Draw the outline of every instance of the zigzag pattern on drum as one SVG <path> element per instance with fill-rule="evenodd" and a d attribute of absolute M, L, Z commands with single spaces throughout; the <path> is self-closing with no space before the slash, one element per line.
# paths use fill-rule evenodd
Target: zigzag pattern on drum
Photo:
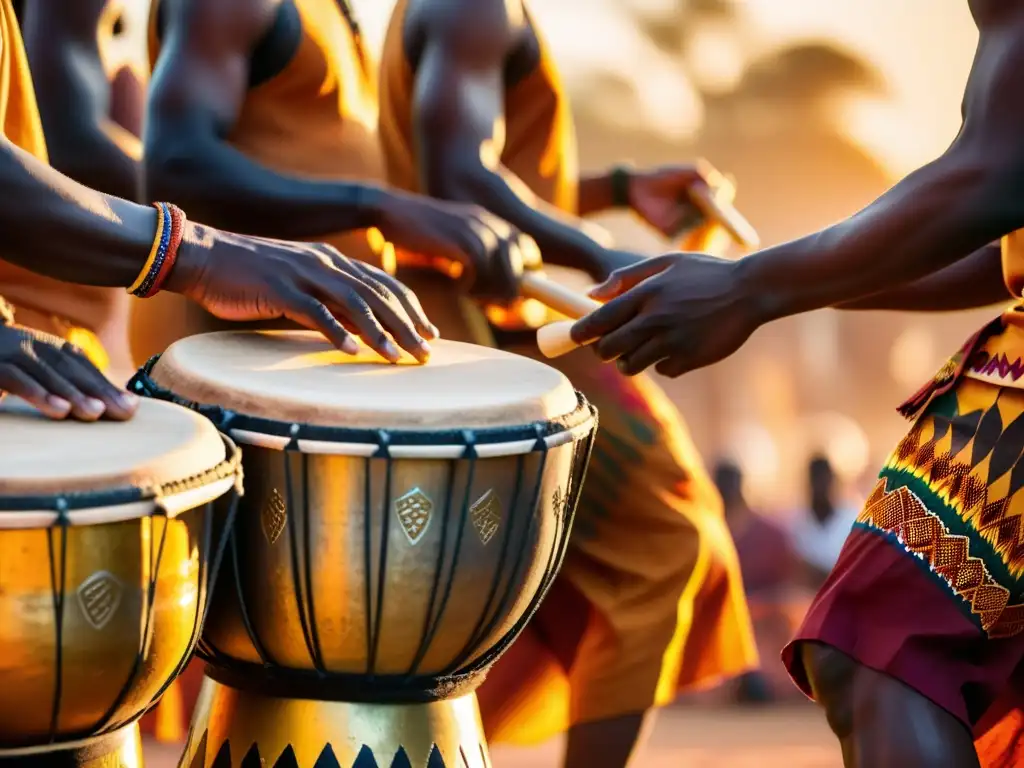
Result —
<path fill-rule="evenodd" d="M 369 746 L 363 745 L 352 763 L 341 763 L 332 746 L 327 743 L 312 766 L 300 766 L 296 758 L 294 749 L 289 744 L 271 765 L 261 755 L 257 744 L 252 744 L 241 759 L 239 768 L 421 768 L 413 765 L 404 748 L 400 746 L 393 756 L 375 755 Z M 466 748 L 460 748 L 458 760 L 447 764 L 436 744 L 431 750 L 427 762 L 422 768 L 493 768 L 484 746 L 480 745 L 478 755 L 467 754 Z M 233 764 L 230 743 L 225 740 L 209 768 L 232 768 Z M 204 734 L 195 752 L 189 768 L 206 768 L 207 734 Z"/>

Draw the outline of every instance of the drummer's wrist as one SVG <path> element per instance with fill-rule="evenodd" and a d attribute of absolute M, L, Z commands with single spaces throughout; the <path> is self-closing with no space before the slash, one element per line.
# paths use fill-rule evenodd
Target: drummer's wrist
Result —
<path fill-rule="evenodd" d="M 598 261 L 598 266 L 594 271 L 589 273 L 592 278 L 599 282 L 605 281 L 616 270 L 632 266 L 644 260 L 644 256 L 630 252 L 612 249 L 602 249 Z"/>
<path fill-rule="evenodd" d="M 189 221 L 185 223 L 184 232 L 173 266 L 163 283 L 162 290 L 172 293 L 187 295 L 200 281 L 210 259 L 212 242 L 219 234 L 216 230 Z"/>
<path fill-rule="evenodd" d="M 353 223 L 352 229 L 367 229 L 373 227 L 379 228 L 386 225 L 389 208 L 394 202 L 394 194 L 383 188 L 366 184 L 351 184 L 344 187 L 339 203 L 346 211 L 345 219 Z"/>

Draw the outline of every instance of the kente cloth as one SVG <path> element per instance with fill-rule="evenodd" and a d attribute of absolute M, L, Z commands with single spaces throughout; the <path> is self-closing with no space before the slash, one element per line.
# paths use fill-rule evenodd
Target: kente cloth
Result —
<path fill-rule="evenodd" d="M 889 457 L 846 542 L 834 569 L 817 595 L 795 639 L 784 651 L 784 660 L 795 682 L 808 696 L 812 695 L 798 649 L 801 642 L 814 641 L 833 646 L 863 665 L 896 678 L 955 716 L 974 732 L 985 766 L 1014 765 L 1022 730 L 1017 701 L 1024 682 L 1024 552 L 1021 527 L 1024 508 L 1024 339 L 1017 307 L 975 335 L 926 387 L 905 405 L 904 412 L 921 414 Z"/>

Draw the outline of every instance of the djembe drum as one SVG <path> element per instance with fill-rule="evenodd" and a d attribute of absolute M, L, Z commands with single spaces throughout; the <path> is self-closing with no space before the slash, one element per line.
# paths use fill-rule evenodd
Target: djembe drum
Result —
<path fill-rule="evenodd" d="M 436 341 L 430 363 L 389 365 L 369 351 L 353 358 L 332 350 L 320 336 L 301 332 L 224 332 L 179 340 L 138 374 L 132 385 L 137 393 L 174 400 L 198 409 L 243 446 L 247 484 L 198 651 L 209 662 L 181 765 L 191 768 L 218 766 L 489 766 L 474 690 L 490 666 L 525 626 L 561 565 L 596 423 L 596 413 L 561 374 L 544 364 L 488 348 Z"/>
<path fill-rule="evenodd" d="M 156 701 L 185 665 L 195 648 L 208 602 L 208 583 L 234 512 L 241 472 L 239 451 L 203 417 L 168 403 L 144 401 L 133 421 L 88 424 L 50 421 L 21 401 L 11 399 L 0 404 L 0 622 L 0 763 L 136 768 L 142 763 L 137 721 Z"/>

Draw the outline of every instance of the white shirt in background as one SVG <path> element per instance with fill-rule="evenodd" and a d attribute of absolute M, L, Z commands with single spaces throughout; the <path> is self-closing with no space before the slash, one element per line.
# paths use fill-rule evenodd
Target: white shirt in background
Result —
<path fill-rule="evenodd" d="M 828 571 L 834 566 L 859 511 L 852 506 L 839 505 L 830 520 L 820 523 L 808 509 L 795 520 L 792 531 L 792 540 L 795 551 L 804 561 L 821 570 Z"/>

